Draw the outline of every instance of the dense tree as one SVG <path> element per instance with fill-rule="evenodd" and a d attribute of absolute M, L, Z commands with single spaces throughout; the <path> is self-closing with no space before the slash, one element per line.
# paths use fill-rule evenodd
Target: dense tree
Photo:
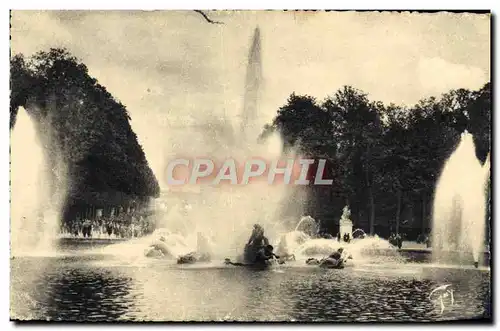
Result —
<path fill-rule="evenodd" d="M 40 52 L 26 60 L 20 53 L 11 59 L 11 129 L 14 124 L 18 108 L 23 107 L 35 118 L 41 132 L 45 133 L 50 160 L 61 160 L 66 164 L 69 178 L 68 211 L 73 205 L 102 207 L 108 205 L 118 205 L 159 195 L 158 183 L 148 164 L 143 151 L 130 125 L 130 117 L 125 107 L 118 101 L 95 79 L 89 76 L 87 67 L 63 49 L 51 49 L 47 52 Z"/>
<path fill-rule="evenodd" d="M 325 226 L 333 230 L 345 203 L 350 205 L 356 226 L 372 233 L 387 234 L 388 230 L 399 232 L 402 226 L 415 236 L 428 230 L 435 185 L 445 162 L 459 142 L 461 133 L 466 129 L 474 136 L 477 157 L 484 162 L 490 149 L 491 139 L 491 89 L 489 83 L 476 92 L 463 89 L 453 90 L 437 98 L 433 97 L 422 100 L 412 107 L 403 107 L 370 101 L 365 93 L 349 86 L 345 86 L 319 104 L 314 97 L 292 94 L 285 105 L 281 107 L 272 123 L 264 128 L 263 139 L 270 132 L 279 130 L 288 146 L 299 146 L 303 155 L 330 160 L 331 172 L 336 176 L 334 183 L 330 188 L 329 198 L 314 206 L 315 210 L 309 210 L 312 215 L 321 215 L 323 222 L 330 223 Z M 318 189 L 311 186 L 312 199 L 318 201 Z M 330 215 L 324 216 L 327 209 Z"/>
<path fill-rule="evenodd" d="M 339 150 L 338 161 L 342 166 L 341 170 L 343 181 L 343 186 L 348 189 L 347 194 L 349 203 L 354 210 L 360 211 L 365 201 L 369 207 L 369 232 L 374 233 L 376 207 L 375 200 L 375 187 L 379 181 L 379 174 L 376 170 L 377 161 L 381 156 L 381 147 L 380 140 L 382 131 L 379 108 L 383 106 L 379 103 L 372 103 L 368 100 L 367 95 L 351 87 L 347 86 L 336 92 L 334 96 L 327 98 L 323 106 L 331 115 L 333 121 L 332 125 L 335 129 L 335 136 Z"/>
<path fill-rule="evenodd" d="M 491 84 L 488 83 L 478 91 L 475 91 L 469 100 L 470 100 L 465 108 L 469 119 L 467 128 L 474 136 L 478 158 L 482 161 L 486 160 L 487 155 L 491 149 L 491 125 L 492 121 L 491 114 Z"/>
<path fill-rule="evenodd" d="M 332 133 L 329 122 L 330 120 L 329 114 L 318 105 L 315 98 L 308 96 L 298 96 L 293 93 L 289 98 L 287 104 L 282 107 L 278 110 L 278 114 L 272 124 L 265 127 L 264 136 L 273 131 L 277 130 L 281 132 L 284 138 L 285 147 L 289 148 L 294 147 L 306 152 L 315 152 L 315 154 L 325 154 L 331 151 L 324 149 L 332 147 L 325 143 Z"/>

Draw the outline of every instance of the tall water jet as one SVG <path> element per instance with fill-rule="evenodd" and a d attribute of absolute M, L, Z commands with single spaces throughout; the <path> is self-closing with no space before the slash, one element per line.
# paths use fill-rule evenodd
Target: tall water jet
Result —
<path fill-rule="evenodd" d="M 255 137 L 259 133 L 256 121 L 258 116 L 259 102 L 261 89 L 262 79 L 261 42 L 260 30 L 257 26 L 254 31 L 252 42 L 248 57 L 248 61 L 245 82 L 245 93 L 243 102 L 243 109 L 241 125 L 241 132 L 244 136 L 243 138 Z"/>
<path fill-rule="evenodd" d="M 49 162 L 45 148 L 50 144 L 50 134 L 49 125 L 45 126 L 33 119 L 24 108 L 19 108 L 16 123 L 11 133 L 11 167 L 10 171 L 11 185 L 11 254 L 14 255 L 52 252 L 59 227 L 60 211 L 65 198 L 62 181 L 64 167 L 57 157 Z"/>
<path fill-rule="evenodd" d="M 489 174 L 489 156 L 483 167 L 476 156 L 473 136 L 466 131 L 461 136 L 459 145 L 446 162 L 436 187 L 433 208 L 432 243 L 433 259 L 438 262 L 443 261 L 450 252 L 459 252 L 461 263 L 472 264 L 471 257 L 476 265 L 485 249 L 486 203 L 486 185 Z"/>
<path fill-rule="evenodd" d="M 18 112 L 15 126 L 11 132 L 11 249 L 13 254 L 17 254 L 23 250 L 35 248 L 39 241 L 39 234 L 43 225 L 43 215 L 44 207 L 48 193 L 48 182 L 46 174 L 46 163 L 40 138 L 37 133 L 36 126 L 26 111 L 22 107 Z"/>

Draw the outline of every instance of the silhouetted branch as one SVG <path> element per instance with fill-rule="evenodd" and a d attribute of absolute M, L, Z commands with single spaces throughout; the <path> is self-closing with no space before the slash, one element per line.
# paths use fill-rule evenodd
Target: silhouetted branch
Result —
<path fill-rule="evenodd" d="M 209 18 L 203 11 L 199 10 L 193 10 L 196 12 L 202 15 L 208 23 L 215 24 L 225 24 L 222 22 L 218 21 L 214 21 Z"/>

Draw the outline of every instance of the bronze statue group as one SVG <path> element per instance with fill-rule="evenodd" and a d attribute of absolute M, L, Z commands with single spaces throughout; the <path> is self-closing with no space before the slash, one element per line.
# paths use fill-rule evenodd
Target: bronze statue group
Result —
<path fill-rule="evenodd" d="M 270 243 L 264 232 L 264 228 L 260 224 L 255 224 L 249 239 L 244 248 L 243 255 L 238 261 L 234 262 L 227 258 L 223 262 L 227 265 L 260 268 L 266 268 L 276 264 L 285 264 L 286 261 L 295 260 L 295 256 L 287 254 L 278 255 L 274 253 L 274 248 Z M 319 267 L 326 268 L 340 269 L 344 267 L 347 260 L 353 258 L 341 248 L 340 248 L 328 256 L 322 259 L 309 258 L 306 262 L 309 265 L 318 265 Z M 196 251 L 190 253 L 177 258 L 177 264 L 190 264 L 198 262 L 211 262 L 211 254 L 207 248 L 201 248 L 204 238 L 199 232 L 198 237 L 198 247 Z M 163 257 L 171 255 L 166 244 L 166 238 L 162 236 L 158 241 L 150 246 L 146 253 L 147 257 Z"/>

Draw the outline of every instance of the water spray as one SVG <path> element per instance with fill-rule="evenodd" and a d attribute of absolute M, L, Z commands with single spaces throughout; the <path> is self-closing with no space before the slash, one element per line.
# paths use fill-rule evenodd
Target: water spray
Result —
<path fill-rule="evenodd" d="M 449 251 L 458 251 L 464 264 L 469 264 L 472 255 L 474 265 L 478 265 L 479 257 L 484 250 L 486 211 L 486 199 L 485 186 L 487 182 L 487 174 L 489 167 L 489 161 L 483 166 L 476 157 L 474 141 L 471 134 L 466 131 L 461 135 L 459 144 L 446 162 L 436 187 L 434 200 L 432 229 L 433 259 L 438 262 L 444 259 L 449 259 Z"/>

